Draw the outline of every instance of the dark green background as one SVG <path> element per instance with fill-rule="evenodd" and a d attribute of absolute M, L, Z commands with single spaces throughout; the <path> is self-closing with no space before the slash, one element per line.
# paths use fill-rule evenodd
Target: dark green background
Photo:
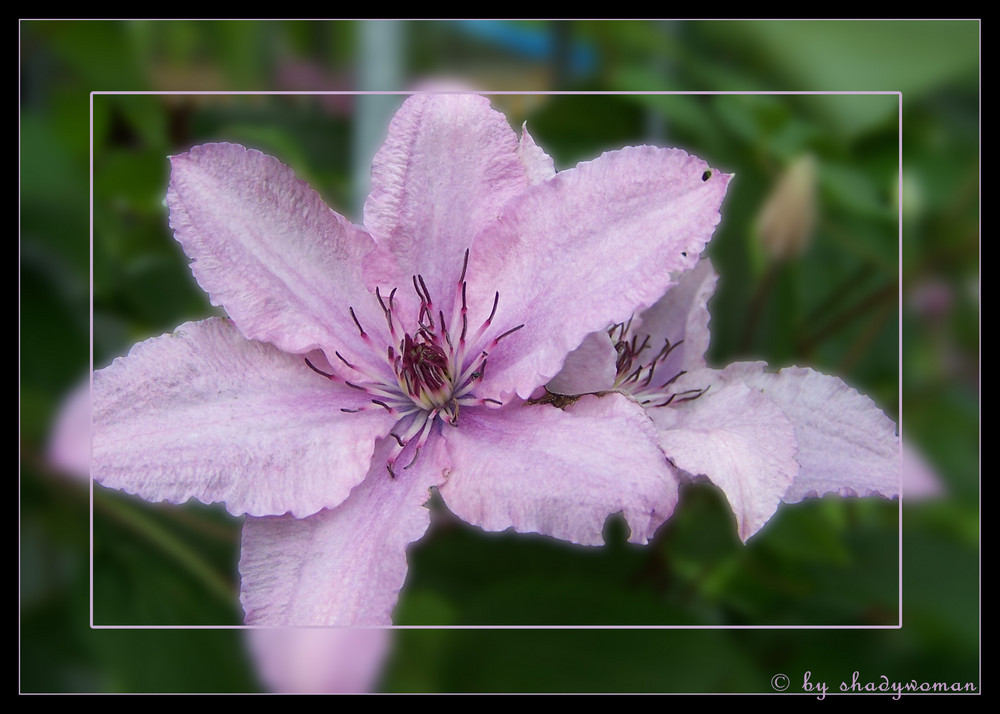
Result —
<path fill-rule="evenodd" d="M 736 537 L 733 517 L 720 493 L 707 485 L 685 490 L 676 515 L 645 549 L 628 545 L 620 523 L 609 521 L 604 549 L 579 549 L 539 537 L 484 534 L 457 522 L 437 503 L 434 528 L 410 553 L 411 571 L 394 618 L 399 624 L 896 625 L 901 630 L 399 630 L 381 685 L 383 691 L 541 691 L 768 692 L 773 674 L 787 673 L 796 692 L 807 669 L 818 679 L 839 683 L 857 670 L 870 679 L 979 682 L 979 381 L 979 23 L 972 22 L 673 22 L 495 23 L 489 26 L 427 22 L 401 25 L 405 88 L 432 77 L 461 77 L 469 86 L 529 91 L 780 90 L 902 91 L 904 240 L 900 267 L 897 215 L 899 98 L 895 95 L 732 95 L 494 96 L 516 129 L 524 122 L 561 169 L 623 145 L 645 142 L 680 146 L 735 174 L 709 253 L 721 277 L 712 310 L 712 363 L 762 357 L 776 367 L 802 363 L 842 377 L 902 422 L 907 443 L 917 447 L 938 475 L 942 493 L 902 507 L 902 610 L 899 606 L 899 510 L 896 502 L 825 499 L 783 508 L 745 548 Z M 351 202 L 355 98 L 94 95 L 90 91 L 384 89 L 358 85 L 359 23 L 21 22 L 20 446 L 21 691 L 258 691 L 240 631 L 89 630 L 89 520 L 87 482 L 56 471 L 46 461 L 45 442 L 59 404 L 87 372 L 89 335 L 90 194 L 93 190 L 93 365 L 101 368 L 137 341 L 213 312 L 169 232 L 162 202 L 168 175 L 166 156 L 208 140 L 237 141 L 280 157 L 340 211 L 360 222 Z M 108 624 L 238 624 L 238 522 L 216 508 L 153 506 L 97 487 L 94 496 L 94 618 Z M 818 158 L 820 215 L 804 255 L 770 268 L 754 230 L 755 216 L 786 165 L 807 151 Z"/>

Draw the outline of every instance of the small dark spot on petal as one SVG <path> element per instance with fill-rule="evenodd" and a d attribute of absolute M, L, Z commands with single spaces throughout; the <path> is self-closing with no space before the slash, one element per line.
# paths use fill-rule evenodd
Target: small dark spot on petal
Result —
<path fill-rule="evenodd" d="M 702 179 L 703 181 L 707 181 L 711 178 L 712 174 L 711 170 L 707 170 L 702 174 Z"/>
<path fill-rule="evenodd" d="M 687 257 L 687 253 L 686 251 L 682 251 L 681 254 L 683 257 Z"/>

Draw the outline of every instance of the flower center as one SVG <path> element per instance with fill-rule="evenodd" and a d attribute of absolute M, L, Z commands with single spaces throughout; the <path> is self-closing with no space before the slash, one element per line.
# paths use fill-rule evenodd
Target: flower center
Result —
<path fill-rule="evenodd" d="M 402 356 L 399 374 L 406 384 L 411 395 L 428 402 L 430 406 L 442 406 L 447 403 L 453 388 L 452 377 L 448 370 L 448 360 L 443 347 L 433 342 L 416 342 L 407 334 L 401 347 Z"/>
<path fill-rule="evenodd" d="M 477 396 L 474 391 L 483 380 L 488 355 L 502 339 L 523 327 L 519 325 L 492 338 L 488 337 L 499 304 L 499 292 L 495 294 L 492 310 L 475 334 L 469 336 L 466 275 L 469 256 L 468 248 L 465 252 L 462 271 L 456 287 L 450 321 L 446 321 L 443 310 L 435 312 L 430 293 L 421 275 L 412 276 L 413 287 L 420 301 L 415 329 L 405 333 L 398 324 L 395 287 L 385 299 L 377 288 L 374 294 L 384 314 L 390 337 L 390 344 L 378 344 L 362 326 L 352 307 L 350 314 L 372 358 L 370 362 L 354 364 L 337 352 L 336 357 L 351 371 L 351 379 L 342 379 L 347 386 L 371 394 L 371 406 L 341 410 L 347 412 L 358 412 L 377 406 L 399 417 L 390 435 L 396 443 L 387 461 L 387 470 L 395 478 L 394 464 L 404 450 L 412 444 L 414 456 L 404 468 L 412 466 L 439 418 L 452 426 L 458 426 L 460 407 L 502 403 L 495 399 Z M 332 380 L 339 377 L 319 370 L 306 359 L 306 364 L 314 371 Z"/>
<path fill-rule="evenodd" d="M 651 336 L 646 334 L 640 342 L 637 334 L 631 334 L 631 320 L 627 323 L 620 323 L 611 327 L 608 332 L 616 350 L 616 377 L 613 389 L 628 393 L 645 406 L 661 407 L 696 399 L 706 392 L 709 388 L 674 391 L 671 386 L 687 371 L 682 370 L 675 373 L 664 382 L 658 383 L 663 376 L 661 369 L 671 354 L 684 340 L 673 343 L 665 337 L 663 346 L 654 356 L 651 351 Z"/>

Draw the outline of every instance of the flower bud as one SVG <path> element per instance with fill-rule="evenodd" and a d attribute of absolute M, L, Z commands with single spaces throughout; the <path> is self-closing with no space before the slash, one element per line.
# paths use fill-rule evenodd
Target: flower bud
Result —
<path fill-rule="evenodd" d="M 772 259 L 784 260 L 796 257 L 805 250 L 815 228 L 816 214 L 817 167 L 814 157 L 808 154 L 803 154 L 793 161 L 780 178 L 763 205 L 756 222 L 757 233 L 762 245 Z"/>

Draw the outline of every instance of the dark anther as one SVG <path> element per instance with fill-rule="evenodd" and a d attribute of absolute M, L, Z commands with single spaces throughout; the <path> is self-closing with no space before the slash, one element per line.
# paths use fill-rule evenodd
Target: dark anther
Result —
<path fill-rule="evenodd" d="M 461 275 L 458 282 L 461 283 L 465 280 L 466 272 L 468 264 L 469 256 L 470 252 L 468 248 L 465 251 L 462 270 Z"/>
<path fill-rule="evenodd" d="M 421 300 L 428 305 L 432 305 L 432 301 L 429 292 L 422 276 L 423 275 L 412 276 L 414 288 Z"/>
<path fill-rule="evenodd" d="M 703 181 L 707 181 L 711 178 L 712 174 L 711 170 L 707 170 L 702 174 L 702 179 Z"/>
<path fill-rule="evenodd" d="M 432 314 L 429 309 L 430 303 L 429 301 L 425 302 L 422 302 L 418 318 L 418 325 L 425 331 L 433 331 L 435 328 Z M 424 320 L 426 316 L 426 323 Z"/>
<path fill-rule="evenodd" d="M 384 408 L 389 412 L 392 413 L 393 410 L 384 402 L 376 399 L 371 399 L 372 403 L 376 404 Z"/>
<path fill-rule="evenodd" d="M 441 327 L 441 331 L 447 342 L 449 346 L 453 348 L 451 337 L 449 332 L 445 326 L 446 324 L 444 319 L 443 312 L 439 310 L 439 318 Z"/>
<path fill-rule="evenodd" d="M 683 344 L 684 340 L 680 340 L 675 343 L 671 343 L 669 339 L 665 339 L 665 344 L 656 357 L 650 364 L 650 370 L 645 382 L 645 386 L 648 386 L 652 379 L 654 371 L 657 365 L 665 361 L 668 357 L 679 345 Z M 685 372 L 681 372 L 670 380 L 664 387 Z"/>
<path fill-rule="evenodd" d="M 524 327 L 524 324 L 521 324 L 507 331 L 496 338 L 495 337 L 494 343 L 497 343 L 505 337 L 519 330 Z"/>
<path fill-rule="evenodd" d="M 340 351 L 335 351 L 335 355 L 346 365 L 350 368 L 354 370 L 354 365 L 353 365 L 342 356 L 339 352 Z"/>
<path fill-rule="evenodd" d="M 609 336 L 616 345 L 617 350 L 617 344 L 625 341 L 625 336 L 629 331 L 634 315 L 631 315 L 627 323 L 618 323 L 610 327 L 608 331 Z M 616 330 L 619 333 L 617 338 L 615 338 L 615 334 Z"/>
<path fill-rule="evenodd" d="M 662 389 L 667 387 L 677 380 L 683 375 L 686 374 L 686 370 L 682 370 L 671 378 L 660 387 Z"/>
<path fill-rule="evenodd" d="M 672 393 L 669 398 L 665 400 L 665 401 L 655 405 L 657 407 L 662 407 L 670 405 L 673 401 L 676 395 Z M 642 402 L 645 404 L 646 402 Z"/>
<path fill-rule="evenodd" d="M 679 404 L 681 402 L 691 401 L 700 397 L 707 392 L 711 385 L 702 389 L 694 390 L 689 390 L 680 394 L 685 395 L 689 394 L 692 396 L 685 396 L 678 400 Z"/>
<path fill-rule="evenodd" d="M 335 379 L 334 375 L 326 373 L 316 367 L 310 362 L 308 358 L 305 358 L 305 362 L 310 369 L 319 374 L 330 379 Z"/>
<path fill-rule="evenodd" d="M 357 385 L 345 380 L 345 384 L 350 387 L 357 390 L 362 391 L 367 391 L 365 388 Z"/>
<path fill-rule="evenodd" d="M 410 462 L 405 467 L 404 465 L 404 470 L 408 470 L 416 461 L 419 455 L 420 449 L 419 447 L 415 449 L 413 457 Z"/>
<path fill-rule="evenodd" d="M 362 337 L 366 337 L 366 334 L 359 322 L 353 310 L 353 307 L 350 307 L 349 309 L 353 320 L 358 328 Z"/>
<path fill-rule="evenodd" d="M 495 315 L 497 309 L 499 296 L 498 290 L 495 294 L 495 297 L 492 309 L 490 314 L 486 321 L 490 323 Z"/>
<path fill-rule="evenodd" d="M 390 432 L 390 436 L 394 438 L 401 448 L 405 447 L 405 444 L 399 436 L 394 432 Z"/>
<path fill-rule="evenodd" d="M 378 287 L 377 286 L 375 292 L 379 303 L 384 313 L 390 332 L 391 334 L 394 330 L 392 318 L 393 300 L 396 291 L 396 287 L 391 291 L 388 299 L 389 303 L 387 307 L 381 295 Z"/>
<path fill-rule="evenodd" d="M 357 413 L 363 411 L 363 409 L 359 408 L 341 408 L 341 411 L 347 413 Z"/>

